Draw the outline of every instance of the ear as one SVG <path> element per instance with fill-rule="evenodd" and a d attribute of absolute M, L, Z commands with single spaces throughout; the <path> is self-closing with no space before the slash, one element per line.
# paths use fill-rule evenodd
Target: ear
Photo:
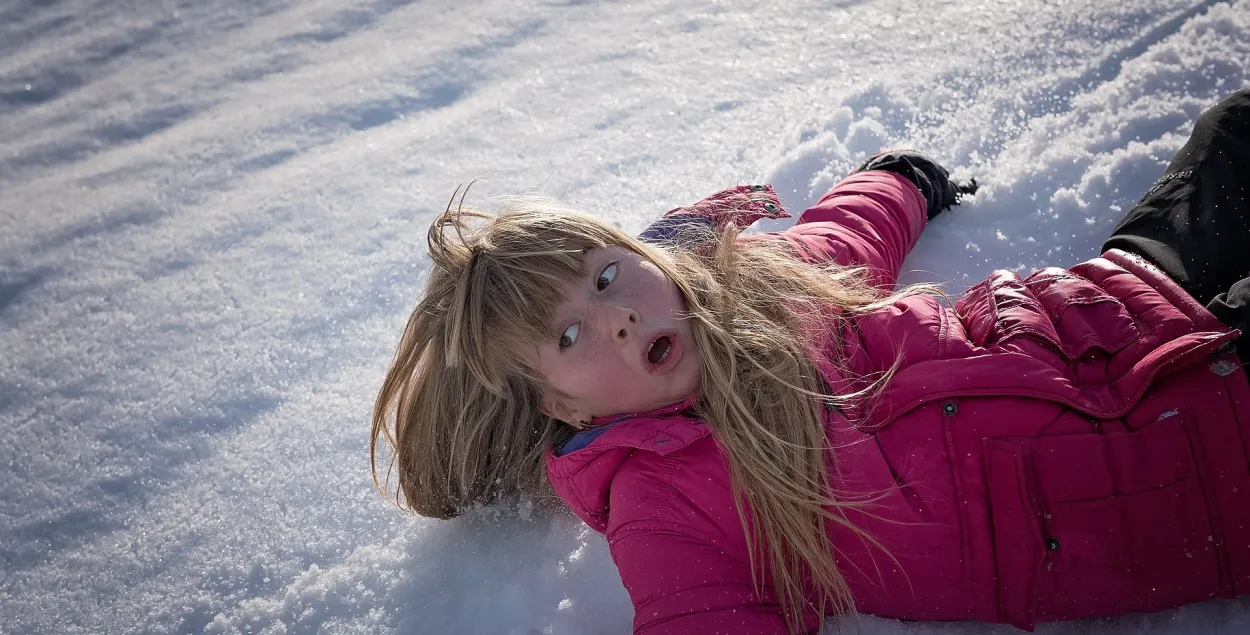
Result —
<path fill-rule="evenodd" d="M 585 412 L 571 406 L 563 400 L 558 399 L 548 396 L 544 396 L 540 408 L 541 412 L 547 415 L 564 422 L 576 428 L 584 427 L 583 422 L 589 422 L 592 416 Z"/>

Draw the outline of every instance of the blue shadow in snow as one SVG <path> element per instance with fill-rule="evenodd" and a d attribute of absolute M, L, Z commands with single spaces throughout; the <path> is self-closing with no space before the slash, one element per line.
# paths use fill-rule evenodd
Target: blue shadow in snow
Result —
<path fill-rule="evenodd" d="M 82 85 L 84 81 L 79 74 L 63 70 L 51 70 L 39 73 L 38 77 L 19 77 L 6 83 L 12 87 L 7 90 L 0 91 L 0 113 L 7 112 L 20 107 L 35 105 L 53 100 Z M 27 84 L 30 88 L 26 89 Z"/>
<path fill-rule="evenodd" d="M 88 483 L 81 500 L 68 505 L 59 505 L 55 515 L 16 526 L 8 535 L 0 534 L 0 565 L 9 574 L 38 565 L 53 553 L 86 544 L 122 527 L 132 508 L 144 503 L 155 493 L 166 489 L 162 485 L 177 480 L 180 466 L 211 454 L 210 437 L 245 426 L 281 404 L 281 400 L 272 396 L 253 393 L 239 396 L 206 406 L 207 414 L 169 419 L 149 425 L 137 425 L 123 429 L 114 429 L 97 437 L 99 442 L 127 449 L 129 454 L 146 458 L 118 471 L 126 473 Z M 82 420 L 77 427 L 86 427 L 88 423 Z"/>
<path fill-rule="evenodd" d="M 37 66 L 24 68 L 24 72 L 6 79 L 9 90 L 0 91 L 0 113 L 23 107 L 49 102 L 91 81 L 97 81 L 106 74 L 101 70 L 127 55 L 157 41 L 177 23 L 171 19 L 166 19 L 136 30 L 90 43 L 77 52 L 77 57 L 70 58 L 55 56 Z M 57 30 L 73 23 L 73 17 L 59 16 L 21 30 L 19 34 L 7 33 L 5 47 L 0 47 L 0 51 L 10 50 L 23 43 L 28 45 L 41 37 L 56 37 Z"/>
<path fill-rule="evenodd" d="M 285 162 L 297 154 L 295 150 L 279 150 L 246 158 L 234 164 L 233 169 L 236 172 L 241 172 L 246 173 L 255 172 L 277 166 Z"/>
<path fill-rule="evenodd" d="M 59 0 L 28 0 L 24 2 L 17 2 L 0 10 L 0 50 L 6 52 L 25 45 L 72 21 L 71 16 L 54 16 L 50 17 L 43 15 L 46 9 L 52 8 L 59 4 Z"/>
<path fill-rule="evenodd" d="M 295 44 L 308 42 L 327 43 L 340 39 L 372 26 L 377 22 L 377 14 L 372 11 L 354 8 L 342 11 L 322 27 L 285 36 L 278 39 L 279 44 Z"/>
<path fill-rule="evenodd" d="M 278 39 L 279 44 L 308 42 L 327 43 L 358 33 L 376 24 L 379 18 L 401 7 L 411 4 L 416 0 L 383 0 L 364 7 L 358 6 L 338 12 L 315 29 L 295 33 Z"/>
<path fill-rule="evenodd" d="M 460 83 L 438 83 L 428 86 L 423 86 L 417 97 L 396 97 L 365 102 L 351 106 L 346 112 L 340 112 L 327 117 L 345 122 L 352 130 L 361 131 L 389 123 L 402 116 L 418 112 L 443 108 L 456 102 L 470 89 L 467 85 Z M 325 121 L 314 119 L 312 123 L 324 125 Z"/>
<path fill-rule="evenodd" d="M 109 123 L 62 142 L 32 147 L 6 162 L 8 166 L 0 165 L 15 171 L 19 168 L 33 166 L 58 166 L 81 160 L 108 147 L 139 141 L 149 136 L 170 128 L 194 116 L 199 109 L 192 106 L 177 104 L 156 107 L 135 114 L 124 120 Z"/>
<path fill-rule="evenodd" d="M 439 63 L 414 78 L 411 83 L 416 89 L 416 95 L 399 95 L 342 106 L 335 110 L 311 116 L 302 124 L 303 128 L 330 130 L 346 128 L 355 131 L 367 130 L 416 113 L 444 108 L 452 105 L 470 93 L 482 76 L 474 63 L 487 60 L 533 36 L 547 23 L 543 20 L 530 20 L 507 32 L 474 44 L 455 49 L 445 58 L 455 61 Z"/>
<path fill-rule="evenodd" d="M 166 211 L 152 206 L 140 205 L 115 211 L 103 216 L 71 224 L 40 242 L 33 251 L 37 252 L 61 247 L 72 242 L 100 235 L 122 232 L 132 228 L 152 224 L 166 216 Z"/>
<path fill-rule="evenodd" d="M 26 291 L 40 284 L 51 275 L 52 269 L 44 268 L 22 273 L 12 278 L 0 276 L 0 314 L 4 313 L 11 305 L 15 304 Z M 3 410 L 3 402 L 0 402 L 0 410 Z"/>
<path fill-rule="evenodd" d="M 117 145 L 137 141 L 171 127 L 193 115 L 197 109 L 184 105 L 171 105 L 147 110 L 128 120 L 103 126 L 95 132 L 95 137 L 99 140 L 111 145 Z"/>

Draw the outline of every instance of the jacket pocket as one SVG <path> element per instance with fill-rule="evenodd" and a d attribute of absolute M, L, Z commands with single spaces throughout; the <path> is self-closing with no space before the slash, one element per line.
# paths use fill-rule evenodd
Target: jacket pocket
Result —
<path fill-rule="evenodd" d="M 1132 433 L 1070 435 L 1029 439 L 983 439 L 985 471 L 994 537 L 1001 618 L 1020 628 L 1031 629 L 1037 621 L 1066 620 L 1115 615 L 1133 611 L 1156 611 L 1225 594 L 1226 582 L 1191 438 L 1191 423 L 1179 414 Z"/>
<path fill-rule="evenodd" d="M 1037 586 L 1044 559 L 1043 540 L 1038 522 L 1037 501 L 1031 477 L 1027 445 L 1008 439 L 983 439 L 983 447 L 997 574 L 1000 619 L 1021 629 L 1032 631 L 1037 620 L 1036 607 Z"/>

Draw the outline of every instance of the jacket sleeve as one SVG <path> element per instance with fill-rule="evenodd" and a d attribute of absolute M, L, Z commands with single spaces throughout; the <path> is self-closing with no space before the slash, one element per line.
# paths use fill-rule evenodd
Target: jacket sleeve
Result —
<path fill-rule="evenodd" d="M 786 635 L 786 629 L 778 604 L 761 602 L 754 592 L 748 564 L 693 534 L 680 531 L 672 525 L 661 527 L 638 527 L 617 531 L 609 541 L 610 551 L 635 608 L 634 635 L 685 635 L 690 633 L 736 635 Z"/>
<path fill-rule="evenodd" d="M 807 260 L 814 262 L 834 262 L 849 266 L 862 266 L 868 269 L 870 283 L 879 286 L 893 286 L 897 280 L 904 259 L 917 242 L 926 223 L 926 201 L 914 184 L 898 174 L 880 170 L 856 173 L 843 180 L 822 197 L 818 203 L 804 212 L 795 225 L 780 234 L 795 245 Z"/>

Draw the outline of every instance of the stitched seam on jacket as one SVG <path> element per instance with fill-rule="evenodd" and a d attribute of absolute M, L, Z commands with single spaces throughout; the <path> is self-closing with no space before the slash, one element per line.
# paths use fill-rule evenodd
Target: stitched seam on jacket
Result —
<path fill-rule="evenodd" d="M 666 456 L 664 476 L 666 483 L 667 494 L 664 509 L 670 522 L 686 527 L 699 535 L 701 539 L 729 554 L 727 541 L 695 529 L 677 515 L 675 500 L 677 490 L 672 475 L 677 471 L 678 463 L 676 455 L 680 453 L 676 452 L 672 455 Z"/>
<path fill-rule="evenodd" d="M 1246 471 L 1250 471 L 1250 457 L 1246 453 L 1246 440 L 1244 432 L 1244 427 L 1250 424 L 1250 414 L 1243 422 L 1242 413 L 1239 412 L 1233 399 L 1233 390 L 1227 387 L 1233 385 L 1233 380 L 1240 381 L 1237 375 L 1242 375 L 1242 379 L 1246 378 L 1245 373 L 1234 373 L 1222 379 L 1226 386 L 1224 393 L 1229 405 L 1229 411 L 1233 414 L 1235 426 L 1239 440 L 1241 441 L 1242 456 L 1244 461 L 1243 467 Z"/>
<path fill-rule="evenodd" d="M 1183 412 L 1185 433 L 1195 465 L 1195 472 L 1199 486 L 1198 491 L 1208 512 L 1208 527 L 1211 534 L 1212 544 L 1220 586 L 1228 593 L 1232 593 L 1235 586 L 1232 577 L 1228 542 L 1219 505 L 1214 476 L 1211 472 L 1211 463 L 1196 421 L 1189 412 Z M 1228 598 L 1232 595 L 1221 594 Z"/>
<path fill-rule="evenodd" d="M 1210 312 L 1164 273 L 1147 260 L 1137 255 L 1117 249 L 1112 249 L 1105 253 L 1102 258 L 1137 278 L 1159 294 L 1170 304 L 1189 318 L 1197 330 L 1207 330 L 1218 322 Z M 1159 282 L 1158 287 L 1153 280 L 1157 278 Z M 1166 283 L 1171 282 L 1171 287 Z"/>
<path fill-rule="evenodd" d="M 1174 306 L 1172 300 L 1166 295 L 1154 287 L 1150 282 L 1135 275 L 1123 267 L 1105 258 L 1099 257 L 1076 266 L 1088 264 L 1101 260 L 1114 266 L 1115 270 L 1105 271 L 1105 275 L 1098 280 L 1073 272 L 1071 273 L 1088 281 L 1095 286 L 1110 299 L 1119 304 L 1130 318 L 1137 329 L 1139 342 L 1149 336 L 1154 334 L 1156 329 L 1144 319 L 1140 311 L 1135 311 L 1123 298 L 1113 295 L 1107 288 L 1109 280 L 1128 275 L 1138 283 L 1144 285 L 1145 289 L 1135 289 L 1139 292 L 1147 289 L 1156 293 L 1166 301 L 1169 306 Z M 1194 333 L 1201 330 L 1192 318 L 1185 316 L 1189 319 Z M 1061 315 L 1075 299 L 1063 305 L 1060 310 Z M 1176 308 L 1183 314 L 1183 310 Z"/>
<path fill-rule="evenodd" d="M 954 488 L 956 501 L 965 501 L 964 494 L 965 489 L 959 465 L 958 454 L 955 444 L 953 427 L 954 423 L 954 416 L 948 415 L 939 409 L 937 414 L 941 419 L 946 449 L 948 456 L 947 463 L 951 472 L 951 483 Z M 956 507 L 956 519 L 959 525 L 958 529 L 960 537 L 960 553 L 963 564 L 963 570 L 961 574 L 961 582 L 965 591 L 969 590 L 967 585 L 972 578 L 971 573 L 972 564 L 970 555 L 973 549 L 969 543 L 970 537 L 968 533 L 968 521 L 966 514 L 965 504 L 961 502 Z M 966 598 L 968 603 L 966 609 L 968 615 L 976 614 L 975 607 L 976 593 L 969 593 Z"/>
<path fill-rule="evenodd" d="M 676 520 L 667 520 L 646 519 L 633 521 L 618 528 L 605 536 L 609 544 L 615 541 L 636 533 L 650 532 L 658 534 L 689 538 L 695 539 L 728 555 L 735 553 L 730 550 L 723 540 L 697 529 L 686 523 Z M 746 563 L 744 559 L 738 556 L 733 556 L 741 562 Z"/>
<path fill-rule="evenodd" d="M 663 497 L 662 501 L 657 501 L 660 507 L 659 510 L 673 522 L 680 522 L 674 509 L 675 487 L 673 484 L 673 474 L 676 470 L 676 462 L 674 454 L 662 456 L 663 459 L 661 467 L 662 477 L 665 485 L 662 493 Z"/>
<path fill-rule="evenodd" d="M 1243 418 L 1243 413 L 1237 409 L 1233 396 L 1233 381 L 1240 382 L 1240 386 L 1245 386 L 1246 373 L 1234 373 L 1222 379 L 1226 387 L 1224 393 L 1234 420 L 1233 422 L 1241 445 L 1241 455 L 1243 459 L 1243 472 L 1250 469 L 1250 457 L 1246 453 L 1246 440 L 1244 432 L 1244 426 L 1250 423 L 1250 416 Z M 1246 571 L 1234 571 L 1231 561 L 1228 572 L 1231 588 L 1235 594 L 1245 594 L 1245 584 L 1238 585 L 1238 577 L 1244 580 Z"/>
<path fill-rule="evenodd" d="M 993 320 L 993 326 L 991 330 L 987 335 L 985 346 L 996 346 L 1002 343 L 1002 334 L 1006 329 L 1002 314 L 1000 310 L 995 286 L 987 282 L 987 295 Z"/>

